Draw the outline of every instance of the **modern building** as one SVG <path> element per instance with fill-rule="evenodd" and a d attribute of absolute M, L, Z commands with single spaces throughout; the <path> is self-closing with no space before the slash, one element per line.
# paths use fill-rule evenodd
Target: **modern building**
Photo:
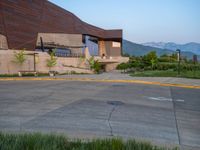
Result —
<path fill-rule="evenodd" d="M 84 51 L 86 47 L 87 47 L 91 56 L 95 56 L 100 59 L 105 58 L 102 62 L 107 63 L 116 63 L 119 61 L 113 59 L 121 57 L 122 51 L 122 30 L 105 30 L 91 25 L 81 20 L 73 14 L 65 10 L 46 0 L 0 0 L 0 49 L 4 50 L 7 49 L 11 49 L 20 50 L 24 49 L 28 51 L 50 51 L 56 48 L 57 50 L 57 56 L 64 57 L 75 57 L 84 55 Z"/>

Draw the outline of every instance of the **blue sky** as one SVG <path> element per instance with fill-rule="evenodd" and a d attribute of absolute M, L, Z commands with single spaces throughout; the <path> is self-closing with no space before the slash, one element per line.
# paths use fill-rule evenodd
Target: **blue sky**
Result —
<path fill-rule="evenodd" d="M 100 27 L 107 29 L 119 28 L 124 30 L 124 39 L 139 43 L 156 41 L 154 42 L 175 42 L 180 44 L 190 42 L 196 42 L 200 43 L 200 0 L 49 0 L 52 2 L 62 7 L 78 16 L 82 20 L 94 25 Z"/>

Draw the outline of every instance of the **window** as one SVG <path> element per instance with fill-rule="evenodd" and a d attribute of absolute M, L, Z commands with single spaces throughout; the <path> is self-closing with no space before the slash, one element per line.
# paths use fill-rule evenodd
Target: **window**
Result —
<path fill-rule="evenodd" d="M 121 47 L 121 43 L 119 42 L 112 42 L 112 47 L 119 48 Z"/>

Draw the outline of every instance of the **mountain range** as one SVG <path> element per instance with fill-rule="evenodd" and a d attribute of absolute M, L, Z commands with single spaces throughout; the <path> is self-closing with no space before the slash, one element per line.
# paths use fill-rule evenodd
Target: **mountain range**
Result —
<path fill-rule="evenodd" d="M 198 43 L 190 42 L 192 43 L 182 44 L 178 44 L 170 42 L 169 43 L 159 42 L 155 43 L 157 42 L 151 42 L 147 43 L 142 43 L 142 45 L 147 46 L 148 46 L 164 49 L 169 49 L 175 51 L 178 49 L 182 50 L 180 51 L 185 51 L 194 53 L 198 55 L 200 55 L 200 44 Z"/>
<path fill-rule="evenodd" d="M 157 55 L 160 56 L 164 54 L 171 54 L 175 53 L 177 49 L 181 49 L 182 50 L 181 55 L 187 57 L 188 59 L 192 59 L 193 57 L 193 55 L 200 55 L 200 44 L 196 43 L 189 43 L 184 45 L 180 45 L 173 43 L 165 43 L 161 42 L 157 43 L 154 42 L 139 44 L 126 40 L 123 40 L 123 53 L 126 54 L 137 56 L 142 56 L 152 51 L 156 51 Z M 200 60 L 200 56 L 198 56 L 199 61 Z"/>

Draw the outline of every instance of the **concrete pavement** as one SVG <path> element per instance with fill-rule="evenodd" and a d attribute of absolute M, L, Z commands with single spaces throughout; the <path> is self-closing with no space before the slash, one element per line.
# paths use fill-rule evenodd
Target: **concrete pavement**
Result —
<path fill-rule="evenodd" d="M 65 134 L 72 138 L 89 138 L 112 137 L 121 137 L 125 139 L 133 138 L 151 141 L 156 144 L 167 145 L 180 145 L 182 149 L 200 149 L 200 97 L 200 90 L 196 89 L 187 89 L 172 87 L 165 87 L 154 85 L 133 84 L 123 83 L 107 83 L 63 81 L 0 81 L 0 131 L 9 132 L 29 132 L 58 133 Z"/>

